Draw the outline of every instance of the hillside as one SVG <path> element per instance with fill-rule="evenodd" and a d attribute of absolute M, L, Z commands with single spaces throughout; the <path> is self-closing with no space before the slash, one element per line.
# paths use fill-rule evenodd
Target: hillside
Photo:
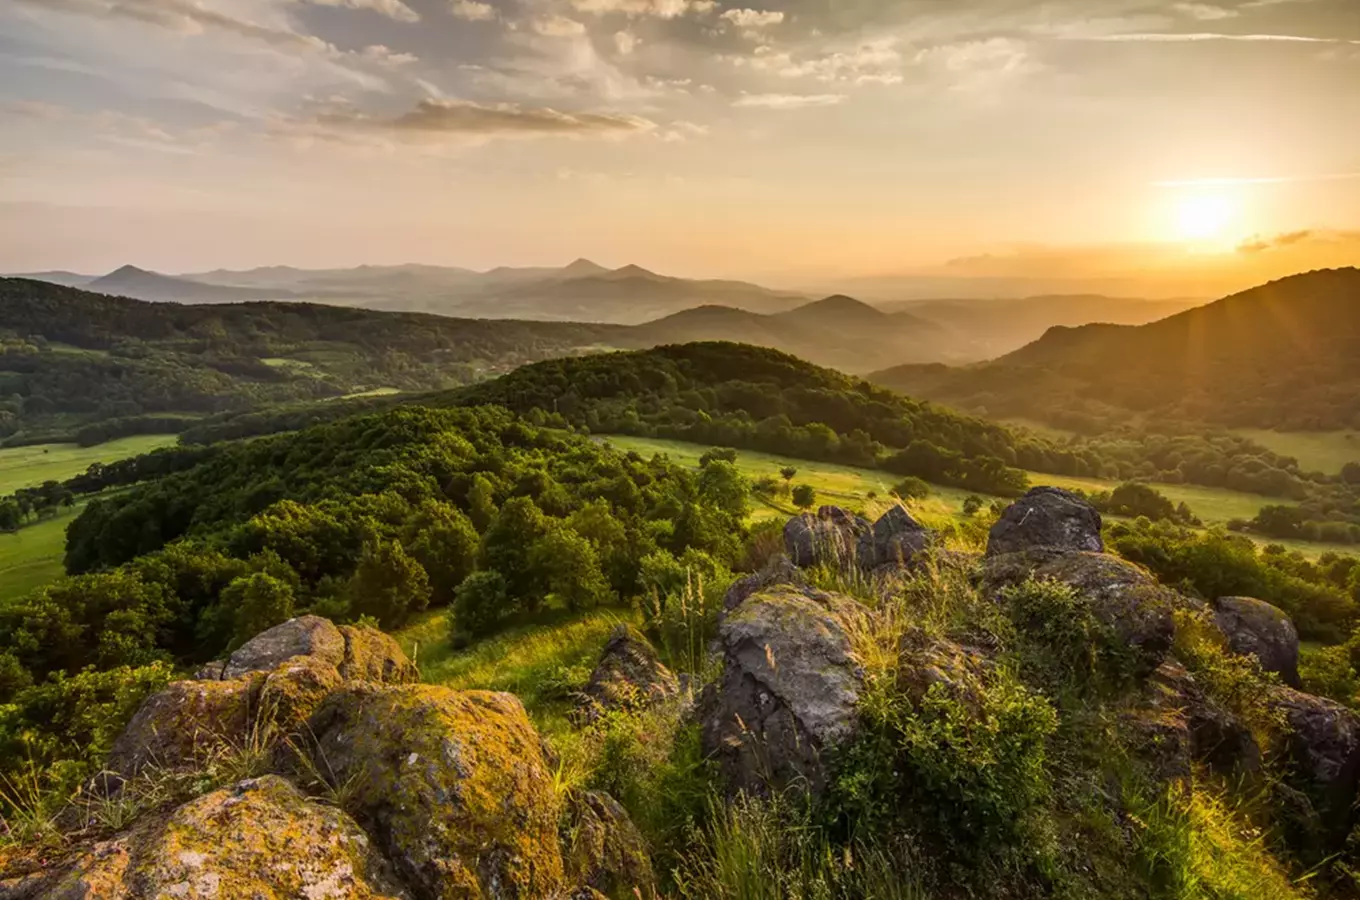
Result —
<path fill-rule="evenodd" d="M 288 299 L 292 294 L 287 291 L 203 284 L 189 279 L 173 277 L 141 269 L 131 265 L 126 265 L 112 272 L 81 285 L 84 289 L 103 294 L 132 297 L 152 302 L 203 303 L 226 303 L 268 299 Z"/>
<path fill-rule="evenodd" d="M 1142 326 L 1089 325 L 1077 328 L 1053 328 L 1037 341 L 990 363 L 960 370 L 915 366 L 890 369 L 872 376 L 879 383 L 974 410 L 1086 428 L 1103 426 L 1137 416 L 1149 421 L 1183 421 L 1292 430 L 1355 428 L 1360 418 L 1360 269 L 1320 270 L 1287 278 Z"/>

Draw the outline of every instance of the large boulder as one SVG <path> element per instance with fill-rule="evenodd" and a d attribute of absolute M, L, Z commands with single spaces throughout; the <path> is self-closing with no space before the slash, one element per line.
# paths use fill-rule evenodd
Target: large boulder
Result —
<path fill-rule="evenodd" d="M 1238 776 L 1259 771 L 1262 757 L 1260 749 L 1250 729 L 1238 719 L 1208 696 L 1192 675 L 1177 660 L 1169 659 L 1159 667 L 1148 681 L 1146 689 L 1149 713 L 1152 718 L 1170 716 L 1182 723 L 1188 742 L 1186 749 L 1189 758 L 1204 764 L 1214 771 L 1226 776 Z"/>
<path fill-rule="evenodd" d="M 889 508 L 858 541 L 857 560 L 862 568 L 870 570 L 888 566 L 906 568 L 930 545 L 930 532 L 914 519 L 902 505 L 898 504 Z"/>
<path fill-rule="evenodd" d="M 1101 532 L 1101 517 L 1094 507 L 1073 492 L 1051 487 L 1036 487 L 1006 509 L 990 531 L 986 555 L 990 557 L 1038 549 L 1101 553 L 1104 548 Z"/>
<path fill-rule="evenodd" d="M 175 769 L 198 764 L 223 747 L 242 746 L 250 740 L 255 727 L 260 695 L 266 676 L 261 672 L 231 681 L 175 681 L 147 698 L 115 741 L 106 765 L 107 770 L 122 776 L 133 776 L 147 769 Z"/>
<path fill-rule="evenodd" d="M 1323 831 L 1334 841 L 1344 840 L 1354 821 L 1357 786 L 1360 782 L 1360 717 L 1339 703 L 1278 685 L 1269 693 L 1270 706 L 1283 716 L 1288 728 L 1283 747 L 1289 764 L 1289 777 L 1294 787 L 1306 795 L 1320 815 Z"/>
<path fill-rule="evenodd" d="M 564 853 L 567 875 L 571 883 L 580 887 L 593 889 L 608 897 L 641 897 L 650 900 L 656 896 L 656 881 L 647 842 L 622 806 L 606 792 L 588 791 L 572 795 L 568 801 L 564 845 Z"/>
<path fill-rule="evenodd" d="M 611 709 L 633 709 L 651 707 L 679 694 L 679 683 L 674 674 L 662 663 L 650 642 L 632 626 L 624 624 L 617 627 L 608 640 L 584 690 L 590 716 Z"/>
<path fill-rule="evenodd" d="M 836 506 L 821 506 L 816 514 L 805 513 L 791 519 L 783 529 L 786 552 L 793 564 L 799 567 L 808 567 L 818 565 L 847 565 L 855 561 L 861 537 L 871 532 L 871 525 L 867 520 Z"/>
<path fill-rule="evenodd" d="M 723 609 L 725 613 L 730 612 L 752 596 L 759 592 L 778 585 L 788 585 L 804 589 L 807 583 L 805 577 L 801 571 L 786 554 L 780 553 L 772 558 L 760 571 L 736 579 L 729 587 L 724 596 Z"/>
<path fill-rule="evenodd" d="M 255 636 L 230 655 L 220 675 L 226 681 L 252 672 L 273 670 L 286 661 L 299 656 L 314 656 L 340 669 L 346 658 L 346 641 L 340 630 L 327 619 L 309 615 L 292 619 Z"/>
<path fill-rule="evenodd" d="M 57 900 L 177 900 L 294 900 L 299 897 L 332 900 L 407 900 L 411 896 L 393 878 L 385 861 L 374 851 L 366 834 L 343 811 L 308 800 L 294 787 L 277 776 L 268 776 L 205 794 L 164 817 L 141 821 L 132 831 L 80 853 L 71 863 L 33 881 L 37 892 L 19 896 Z"/>
<path fill-rule="evenodd" d="M 1237 654 L 1255 656 L 1264 671 L 1278 673 L 1284 683 L 1297 689 L 1302 686 L 1298 670 L 1299 656 L 1299 638 L 1294 625 L 1283 611 L 1265 601 L 1244 597 L 1223 597 L 1213 602 L 1214 621 L 1223 633 L 1231 650 Z"/>
<path fill-rule="evenodd" d="M 983 589 L 994 592 L 1032 577 L 1038 580 L 1048 579 L 1071 586 L 1080 600 L 1088 605 L 1095 618 L 1109 628 L 1112 647 L 1127 656 L 1130 674 L 1141 677 L 1151 674 L 1165 659 L 1173 644 L 1175 632 L 1173 612 L 1184 605 L 1183 599 L 1174 592 L 1161 586 L 1154 577 L 1138 566 L 1108 554 L 1087 552 L 1055 552 L 1046 548 L 1026 553 L 1015 553 L 989 558 L 984 566 Z"/>
<path fill-rule="evenodd" d="M 347 806 L 377 839 L 399 875 L 418 896 L 434 898 L 542 898 L 562 887 L 563 869 L 558 837 L 559 805 L 541 741 L 518 699 L 508 694 L 477 691 L 462 692 L 429 685 L 380 686 L 360 683 L 344 686 L 332 694 L 312 718 L 316 767 L 348 794 Z"/>
<path fill-rule="evenodd" d="M 723 671 L 716 685 L 706 690 L 701 713 L 703 750 L 718 762 L 729 791 L 764 795 L 794 785 L 817 794 L 827 785 L 826 754 L 849 739 L 856 730 L 856 705 L 862 689 L 862 674 L 852 654 L 846 621 L 859 610 L 854 601 L 832 595 L 817 600 L 795 591 L 775 588 L 750 597 L 723 620 L 718 638 L 723 657 Z"/>
<path fill-rule="evenodd" d="M 393 684 L 412 683 L 419 680 L 419 671 L 391 636 L 373 627 L 344 625 L 338 629 L 344 642 L 344 656 L 338 667 L 339 675 L 346 680 Z"/>

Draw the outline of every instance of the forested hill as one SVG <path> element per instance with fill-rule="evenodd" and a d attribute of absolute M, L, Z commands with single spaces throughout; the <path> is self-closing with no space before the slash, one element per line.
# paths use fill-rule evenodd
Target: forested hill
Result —
<path fill-rule="evenodd" d="M 93 440 L 119 430 L 178 430 L 166 415 L 197 416 L 290 401 L 325 399 L 378 388 L 416 390 L 448 387 L 504 372 L 520 364 L 598 346 L 623 330 L 615 326 L 536 322 L 465 320 L 424 314 L 388 313 L 311 304 L 266 302 L 228 305 L 187 305 L 143 302 L 23 279 L 0 279 L 0 438 L 18 432 L 69 432 L 91 423 L 119 419 L 126 421 L 94 430 Z"/>
<path fill-rule="evenodd" d="M 1360 426 L 1360 268 L 1317 271 L 1286 278 L 1147 325 L 1132 327 L 1101 325 L 1051 329 L 1039 340 L 990 364 L 964 369 L 906 366 L 878 373 L 873 380 L 892 387 L 999 416 L 1025 416 L 1065 425 L 1096 429 L 1140 414 L 1151 420 L 1177 420 L 1286 429 L 1328 429 Z"/>

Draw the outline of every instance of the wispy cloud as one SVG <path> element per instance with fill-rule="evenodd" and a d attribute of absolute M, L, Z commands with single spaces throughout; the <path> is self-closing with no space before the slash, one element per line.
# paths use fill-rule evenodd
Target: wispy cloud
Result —
<path fill-rule="evenodd" d="M 721 13 L 721 18 L 740 28 L 749 29 L 756 29 L 782 23 L 785 17 L 785 13 L 781 11 L 767 11 L 743 8 L 729 9 Z"/>
<path fill-rule="evenodd" d="M 814 95 L 767 93 L 765 94 L 745 94 L 733 102 L 733 106 L 747 108 L 762 108 L 786 110 L 837 105 L 848 99 L 846 94 L 818 94 Z"/>
<path fill-rule="evenodd" d="M 1360 40 L 1355 40 L 1282 34 L 1242 34 L 1207 32 L 1181 33 L 1171 32 L 1144 32 L 1136 33 L 1072 36 L 1062 39 L 1101 42 L 1154 42 L 1177 43 L 1219 41 L 1256 42 L 1274 42 L 1360 45 Z"/>
<path fill-rule="evenodd" d="M 1192 2 L 1181 2 L 1173 5 L 1173 9 L 1182 14 L 1201 21 L 1210 21 L 1234 18 L 1239 15 L 1238 10 L 1206 3 Z"/>
<path fill-rule="evenodd" d="M 489 21 L 495 19 L 497 15 L 495 8 L 491 4 L 475 0 L 455 0 L 451 5 L 451 12 L 455 17 L 468 21 Z"/>
<path fill-rule="evenodd" d="M 527 108 L 509 104 L 491 106 L 463 101 L 428 99 L 419 102 L 414 110 L 393 118 L 376 118 L 351 110 L 336 110 L 317 116 L 317 124 L 374 129 L 398 134 L 533 135 L 568 135 L 586 136 L 623 135 L 655 129 L 655 123 L 641 117 L 608 113 L 571 113 L 545 107 Z"/>

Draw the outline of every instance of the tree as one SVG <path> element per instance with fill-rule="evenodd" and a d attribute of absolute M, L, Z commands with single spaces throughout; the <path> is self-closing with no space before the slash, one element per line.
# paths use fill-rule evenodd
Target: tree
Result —
<path fill-rule="evenodd" d="M 798 474 L 798 470 L 794 467 L 790 466 L 784 466 L 779 471 L 780 476 L 783 478 L 786 484 L 791 483 L 792 479 Z"/>
<path fill-rule="evenodd" d="M 410 613 L 425 609 L 429 603 L 431 591 L 427 572 L 395 541 L 377 541 L 365 545 L 360 561 L 345 590 L 350 613 L 355 616 L 365 615 L 373 617 L 385 628 L 398 627 L 405 623 Z"/>
<path fill-rule="evenodd" d="M 977 495 L 969 495 L 964 499 L 962 508 L 963 514 L 967 517 L 971 517 L 975 515 L 982 509 L 984 502 L 982 498 Z"/>
<path fill-rule="evenodd" d="M 795 506 L 804 510 L 811 508 L 816 502 L 816 491 L 811 485 L 805 484 L 800 484 L 792 489 L 792 499 Z"/>
<path fill-rule="evenodd" d="M 530 554 L 530 565 L 545 584 L 549 594 L 562 602 L 569 609 L 575 611 L 593 608 L 608 599 L 610 591 L 594 548 L 588 540 L 567 527 L 559 526 L 537 541 Z"/>
<path fill-rule="evenodd" d="M 23 524 L 23 512 L 18 502 L 13 499 L 6 499 L 0 502 L 0 531 L 15 531 Z"/>
<path fill-rule="evenodd" d="M 931 492 L 930 485 L 922 479 L 913 476 L 909 476 L 899 482 L 892 488 L 891 493 L 902 500 L 917 499 L 923 499 L 929 496 Z"/>
<path fill-rule="evenodd" d="M 483 536 L 480 554 L 481 568 L 498 571 L 504 577 L 509 595 L 530 610 L 537 608 L 547 587 L 538 576 L 530 562 L 529 556 L 533 545 L 549 531 L 548 519 L 529 497 L 514 497 L 505 502 Z"/>
<path fill-rule="evenodd" d="M 238 645 L 260 633 L 293 617 L 295 605 L 294 589 L 286 582 L 263 571 L 235 578 L 223 591 L 220 602 L 222 606 L 233 611 L 235 640 Z"/>
<path fill-rule="evenodd" d="M 481 539 L 468 517 L 455 506 L 431 500 L 423 503 L 402 529 L 402 543 L 408 553 L 419 562 L 429 578 L 432 604 L 444 606 L 452 602 L 457 587 L 474 569 Z"/>
<path fill-rule="evenodd" d="M 1341 476 L 1344 482 L 1351 485 L 1360 485 L 1360 462 L 1348 462 L 1341 468 Z"/>
<path fill-rule="evenodd" d="M 449 624 L 453 642 L 456 647 L 465 646 L 471 639 L 492 632 L 513 610 L 506 581 L 498 571 L 484 570 L 473 573 L 458 587 L 453 604 L 450 608 Z"/>
<path fill-rule="evenodd" d="M 707 467 L 711 463 L 717 461 L 724 461 L 730 463 L 735 464 L 738 455 L 736 450 L 732 448 L 711 448 L 700 457 L 699 464 L 701 468 Z"/>
<path fill-rule="evenodd" d="M 491 481 L 483 474 L 479 473 L 473 477 L 468 490 L 468 498 L 469 516 L 477 529 L 484 530 L 489 526 L 497 511 L 494 499 L 494 487 Z"/>
<path fill-rule="evenodd" d="M 714 460 L 704 467 L 699 476 L 699 490 L 701 498 L 707 503 L 738 519 L 744 518 L 748 511 L 750 487 L 747 481 L 738 471 L 733 463 L 725 460 Z"/>

